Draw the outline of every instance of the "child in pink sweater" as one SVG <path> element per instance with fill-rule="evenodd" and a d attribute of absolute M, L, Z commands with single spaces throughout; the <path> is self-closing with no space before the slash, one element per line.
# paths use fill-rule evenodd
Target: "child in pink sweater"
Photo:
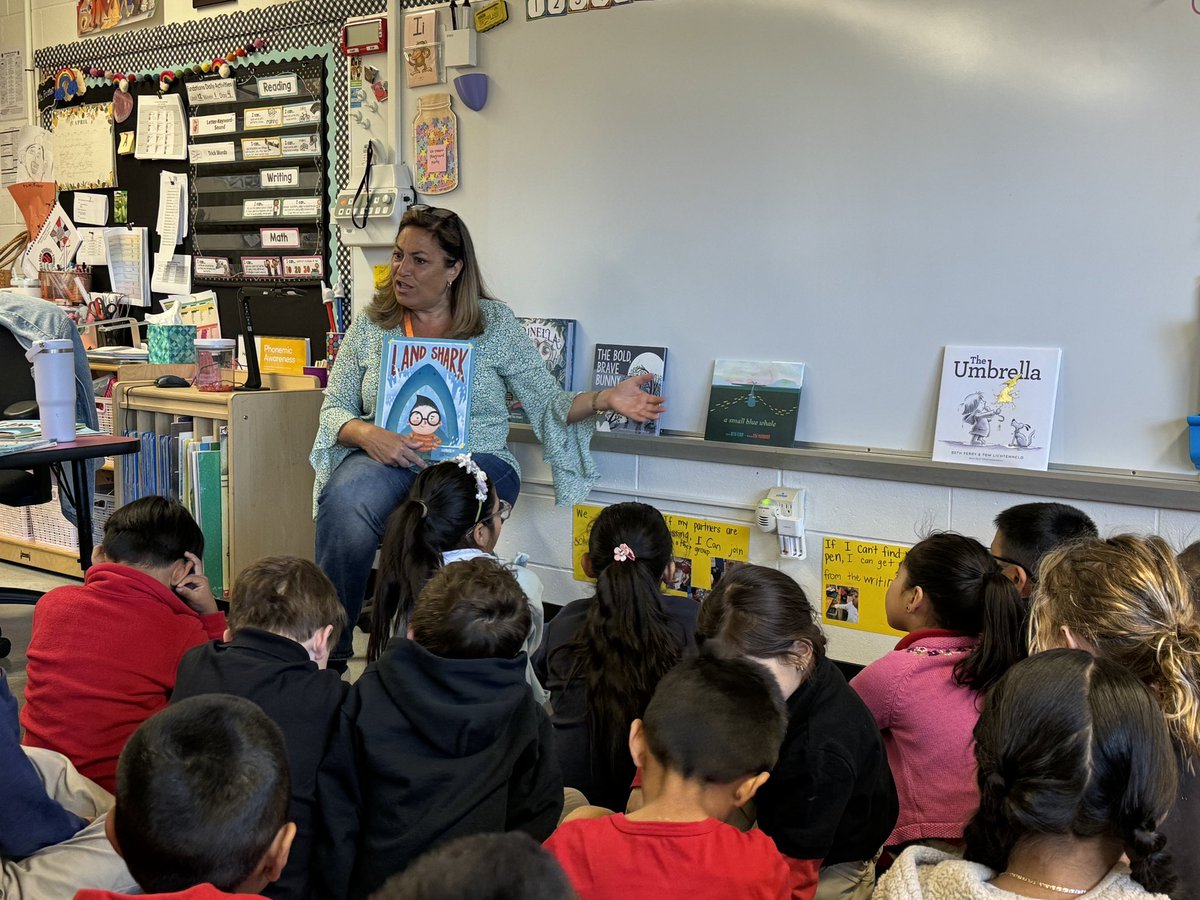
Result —
<path fill-rule="evenodd" d="M 984 546 L 975 540 L 953 533 L 934 533 L 909 550 L 886 594 L 886 616 L 890 627 L 909 632 L 890 653 L 864 669 L 851 683 L 872 713 L 882 733 L 900 804 L 899 820 L 885 844 L 890 847 L 924 839 L 959 840 L 979 801 L 974 775 L 973 734 L 981 703 L 980 696 L 1025 654 L 1019 594 Z"/>

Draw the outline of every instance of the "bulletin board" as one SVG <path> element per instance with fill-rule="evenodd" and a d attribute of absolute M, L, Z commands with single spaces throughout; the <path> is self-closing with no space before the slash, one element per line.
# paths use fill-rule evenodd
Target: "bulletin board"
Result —
<path fill-rule="evenodd" d="M 949 345 L 1062 347 L 1062 370 L 1050 459 L 1053 464 L 1195 474 L 1187 455 L 1185 415 L 1200 411 L 1200 161 L 1200 109 L 1185 86 L 1195 82 L 1200 19 L 1188 2 L 1130 3 L 1125 0 L 904 0 L 783 0 L 748 4 L 720 0 L 658 0 L 527 21 L 523 2 L 508 0 L 510 21 L 479 37 L 480 68 L 489 78 L 488 103 L 476 114 L 455 98 L 462 163 L 461 187 L 428 201 L 450 207 L 468 223 L 490 287 L 520 315 L 571 317 L 581 322 L 578 378 L 583 384 L 595 342 L 668 346 L 666 430 L 701 433 L 714 358 L 806 362 L 798 435 L 812 444 L 930 453 L 943 347 Z M 449 89 L 444 85 L 405 92 L 406 110 L 424 93 Z"/>
<path fill-rule="evenodd" d="M 674 570 L 672 579 L 664 584 L 663 592 L 670 595 L 687 596 L 701 602 L 725 573 L 749 562 L 749 525 L 663 513 L 672 537 L 674 548 Z M 603 506 L 579 503 L 573 508 L 572 525 L 574 578 L 580 581 L 590 581 L 582 569 L 581 559 L 588 549 L 591 528 Z"/>

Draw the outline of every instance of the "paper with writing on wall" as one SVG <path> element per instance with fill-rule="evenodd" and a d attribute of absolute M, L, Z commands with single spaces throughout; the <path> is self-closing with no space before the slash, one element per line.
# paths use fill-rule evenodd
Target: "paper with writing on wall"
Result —
<path fill-rule="evenodd" d="M 237 101 L 237 85 L 233 78 L 214 77 L 185 83 L 185 89 L 187 93 L 189 105 L 196 106 Z"/>
<path fill-rule="evenodd" d="M 95 266 L 103 266 L 107 264 L 107 259 L 104 241 L 104 227 L 80 227 L 78 231 L 81 241 L 76 257 L 76 264 Z"/>
<path fill-rule="evenodd" d="M 176 92 L 162 95 L 143 95 L 138 98 L 136 131 L 137 135 L 135 158 L 140 159 L 174 159 L 181 160 L 187 158 L 187 131 L 186 116 L 181 95 Z"/>
<path fill-rule="evenodd" d="M 108 214 L 108 195 L 77 192 L 74 196 L 74 205 L 75 223 L 80 224 L 103 226 L 107 224 Z"/>
<path fill-rule="evenodd" d="M 236 112 L 218 114 L 194 116 L 190 119 L 190 133 L 194 136 L 201 136 L 231 133 L 236 131 Z"/>
<path fill-rule="evenodd" d="M 822 568 L 824 596 L 821 606 L 821 617 L 825 623 L 853 629 L 894 636 L 903 634 L 888 625 L 885 606 L 886 592 L 908 550 L 905 546 L 826 537 L 823 542 Z"/>
<path fill-rule="evenodd" d="M 180 173 L 160 172 L 159 207 L 156 230 L 161 239 L 160 247 L 175 247 L 186 237 L 188 209 L 187 190 L 187 175 Z"/>
<path fill-rule="evenodd" d="M 149 274 L 149 238 L 148 229 L 144 227 L 113 227 L 104 229 L 104 234 L 111 287 L 114 292 L 124 295 L 129 303 L 139 306 L 148 306 L 150 297 Z"/>
<path fill-rule="evenodd" d="M 0 128 L 0 185 L 7 186 L 15 183 L 17 167 L 16 160 L 16 150 L 20 129 L 18 125 L 6 128 Z"/>
<path fill-rule="evenodd" d="M 24 116 L 24 72 L 23 53 L 21 49 L 9 49 L 0 52 L 0 119 L 15 118 Z"/>
<path fill-rule="evenodd" d="M 283 116 L 282 107 L 278 106 L 250 108 L 244 109 L 243 129 L 250 130 L 277 127 L 283 125 Z"/>
<path fill-rule="evenodd" d="M 232 271 L 230 259 L 221 257 L 207 257 L 195 256 L 193 260 L 194 272 L 195 277 L 231 277 Z"/>
<path fill-rule="evenodd" d="M 60 191 L 115 187 L 115 158 L 111 102 L 55 109 L 51 119 L 54 142 L 54 155 L 57 162 L 57 184 Z"/>
<path fill-rule="evenodd" d="M 749 526 L 745 524 L 663 513 L 672 540 L 675 574 L 664 586 L 667 594 L 688 596 L 697 601 L 703 600 L 724 575 L 749 562 Z M 587 550 L 590 532 L 595 519 L 603 510 L 602 506 L 591 504 L 577 504 L 572 511 L 572 537 L 575 580 L 591 581 L 582 570 L 581 558 Z"/>
<path fill-rule="evenodd" d="M 164 252 L 155 253 L 153 273 L 151 283 L 151 290 L 158 293 L 175 294 L 189 294 L 191 290 L 191 255 L 177 254 L 170 250 Z"/>

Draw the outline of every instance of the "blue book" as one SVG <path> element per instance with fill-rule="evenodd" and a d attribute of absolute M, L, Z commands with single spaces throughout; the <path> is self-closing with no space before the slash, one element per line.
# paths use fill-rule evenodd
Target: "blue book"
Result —
<path fill-rule="evenodd" d="M 432 461 L 445 460 L 467 451 L 469 439 L 473 345 L 470 341 L 393 338 L 384 347 L 375 414 L 375 425 L 415 439 L 419 442 L 422 457 Z"/>

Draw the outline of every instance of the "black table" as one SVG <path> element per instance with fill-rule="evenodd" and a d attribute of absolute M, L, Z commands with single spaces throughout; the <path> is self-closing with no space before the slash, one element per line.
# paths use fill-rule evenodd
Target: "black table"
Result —
<path fill-rule="evenodd" d="M 140 448 L 140 440 L 135 437 L 121 437 L 109 435 L 80 435 L 73 441 L 39 449 L 0 456 L 0 469 L 29 469 L 47 465 L 60 469 L 63 463 L 71 463 L 73 496 L 75 502 L 81 570 L 86 573 L 91 564 L 93 548 L 91 503 L 86 501 L 86 466 L 82 463 L 92 459 L 136 453 Z"/>

